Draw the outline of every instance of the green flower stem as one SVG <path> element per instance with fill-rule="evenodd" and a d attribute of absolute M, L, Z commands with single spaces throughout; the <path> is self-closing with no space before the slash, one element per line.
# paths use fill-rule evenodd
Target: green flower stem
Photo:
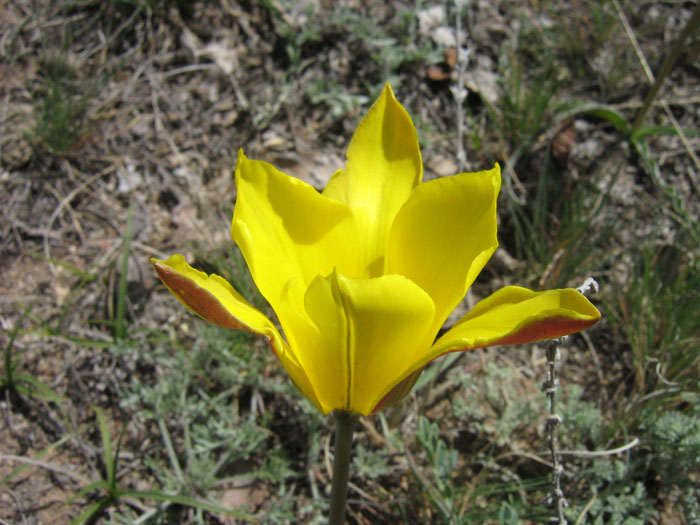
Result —
<path fill-rule="evenodd" d="M 341 411 L 336 411 L 336 428 L 333 465 L 333 475 L 330 504 L 329 525 L 342 525 L 345 521 L 345 511 L 349 476 L 349 472 L 354 426 L 357 420 L 357 415 L 349 412 Z"/>

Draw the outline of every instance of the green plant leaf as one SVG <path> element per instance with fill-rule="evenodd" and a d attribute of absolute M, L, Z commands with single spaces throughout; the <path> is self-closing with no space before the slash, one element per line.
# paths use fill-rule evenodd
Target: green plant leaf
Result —
<path fill-rule="evenodd" d="M 641 127 L 632 134 L 630 138 L 632 140 L 640 140 L 648 136 L 657 135 L 674 135 L 678 134 L 678 130 L 672 126 L 648 126 L 644 127 Z M 683 129 L 682 132 L 688 137 L 693 137 L 700 136 L 700 129 Z"/>
<path fill-rule="evenodd" d="M 557 121 L 562 122 L 570 118 L 578 116 L 592 116 L 606 121 L 615 127 L 616 130 L 623 135 L 628 135 L 631 130 L 631 125 L 626 117 L 621 113 L 613 108 L 605 105 L 590 103 L 574 102 L 567 105 L 558 115 Z"/>
<path fill-rule="evenodd" d="M 95 410 L 100 430 L 103 454 L 103 459 L 105 466 L 106 482 L 111 490 L 116 488 L 116 476 L 115 467 L 116 463 L 112 448 L 112 442 L 109 430 L 104 413 L 99 407 L 92 405 L 94 410 Z"/>
<path fill-rule="evenodd" d="M 86 509 L 86 510 L 73 520 L 71 521 L 71 525 L 77 525 L 88 522 L 91 518 L 105 508 L 111 503 L 106 499 L 102 499 L 95 503 Z"/>
<path fill-rule="evenodd" d="M 108 483 L 104 480 L 99 480 L 92 483 L 81 489 L 70 498 L 65 504 L 71 504 L 76 500 L 84 496 L 93 490 L 102 489 L 106 492 L 109 491 L 109 487 Z M 100 500 L 105 499 L 105 497 Z"/>
<path fill-rule="evenodd" d="M 61 410 L 63 412 L 62 404 L 64 400 L 47 385 L 34 377 L 27 374 L 21 374 L 15 377 L 15 388 L 26 395 L 37 397 L 41 399 L 55 403 Z M 34 389 L 29 389 L 19 383 L 25 383 L 34 387 Z"/>

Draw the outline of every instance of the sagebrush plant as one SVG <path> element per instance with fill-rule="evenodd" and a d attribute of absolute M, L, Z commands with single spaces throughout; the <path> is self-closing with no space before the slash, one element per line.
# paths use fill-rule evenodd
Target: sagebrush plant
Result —
<path fill-rule="evenodd" d="M 244 519 L 249 518 L 245 513 L 226 508 L 218 504 L 176 493 L 170 493 L 165 490 L 135 490 L 129 487 L 123 487 L 120 480 L 123 474 L 120 468 L 119 453 L 126 425 L 122 425 L 116 445 L 114 444 L 104 411 L 95 406 L 94 408 L 99 429 L 102 458 L 100 479 L 94 481 L 76 492 L 67 503 L 82 499 L 87 499 L 86 509 L 71 521 L 71 525 L 80 525 L 84 523 L 91 523 L 100 518 L 107 516 L 116 523 L 132 523 L 136 519 L 154 519 L 167 512 L 168 507 L 172 505 L 192 508 L 199 512 L 207 511 Z M 135 500 L 140 500 L 161 502 L 162 506 L 139 516 L 133 512 L 131 503 Z M 97 493 L 94 499 L 89 495 Z"/>
<path fill-rule="evenodd" d="M 604 428 L 604 416 L 600 409 L 595 402 L 584 399 L 585 390 L 579 385 L 571 383 L 562 394 L 559 406 L 559 412 L 562 417 L 561 436 L 567 449 L 577 450 L 598 449 L 604 448 L 605 444 L 603 432 Z"/>
<path fill-rule="evenodd" d="M 360 107 L 364 106 L 370 98 L 363 94 L 357 94 L 347 93 L 346 90 L 336 83 L 330 83 L 321 77 L 307 84 L 306 91 L 312 104 L 325 104 L 330 110 L 330 114 L 331 118 L 336 119 L 343 117 Z"/>
<path fill-rule="evenodd" d="M 570 508 L 566 512 L 566 518 L 576 522 L 585 518 L 588 522 L 596 524 L 611 523 L 618 523 L 626 525 L 641 525 L 657 517 L 658 513 L 654 507 L 654 501 L 647 493 L 643 480 L 637 477 L 636 473 L 625 459 L 601 458 L 586 461 L 584 477 L 589 487 L 589 492 L 581 495 L 579 500 L 573 502 Z"/>
<path fill-rule="evenodd" d="M 69 59 L 65 52 L 49 52 L 42 62 L 42 84 L 37 90 L 34 96 L 34 106 L 35 124 L 34 135 L 39 144 L 51 153 L 62 155 L 67 153 L 78 141 L 85 130 L 85 123 L 89 94 L 77 68 Z"/>
<path fill-rule="evenodd" d="M 353 467 L 360 478 L 374 479 L 382 477 L 390 474 L 392 470 L 386 457 L 387 451 L 368 450 L 363 445 L 358 445 L 355 450 L 355 455 L 353 459 Z"/>
<path fill-rule="evenodd" d="M 291 386 L 267 377 L 264 371 L 270 366 L 270 357 L 252 350 L 251 339 L 247 334 L 231 333 L 215 327 L 200 327 L 195 342 L 184 347 L 174 342 L 154 345 L 148 352 L 137 356 L 137 362 L 159 370 L 159 381 L 152 384 L 133 380 L 121 394 L 122 406 L 142 422 L 151 425 L 163 446 L 148 453 L 144 462 L 157 480 L 157 486 L 143 499 L 153 499 L 155 493 L 173 497 L 172 501 L 151 518 L 167 524 L 168 519 L 187 520 L 193 523 L 206 523 L 202 510 L 212 511 L 218 508 L 213 498 L 232 483 L 244 483 L 251 479 L 263 480 L 284 491 L 289 479 L 295 475 L 292 466 L 295 459 L 288 456 L 277 433 L 272 428 L 275 422 L 271 414 L 254 412 L 256 395 L 290 394 Z M 304 433 L 313 434 L 319 425 L 318 418 L 310 417 L 301 412 L 297 421 L 296 438 Z M 133 356 L 134 346 L 114 345 L 111 350 L 115 358 L 122 359 Z M 272 514 L 289 519 L 294 515 L 291 501 L 289 508 L 277 507 Z M 245 513 L 237 511 L 238 517 L 246 517 Z M 241 471 L 233 477 L 231 471 Z M 201 499 L 206 494 L 208 501 Z"/>
<path fill-rule="evenodd" d="M 697 484 L 696 474 L 700 468 L 700 393 L 700 384 L 696 384 L 696 392 L 686 392 L 680 396 L 679 403 L 674 410 L 659 412 L 653 409 L 647 410 L 640 419 L 651 450 L 650 465 L 643 465 L 666 481 L 662 490 L 662 495 L 669 498 L 679 500 L 687 523 L 696 523 L 700 517 L 700 494 Z"/>
<path fill-rule="evenodd" d="M 434 388 L 449 391 L 449 408 L 439 421 L 431 422 L 421 415 L 413 439 L 418 447 L 414 457 L 415 464 L 409 463 L 416 482 L 437 512 L 447 516 L 443 523 L 477 524 L 489 520 L 500 523 L 517 523 L 519 519 L 544 519 L 551 513 L 543 506 L 535 502 L 541 500 L 550 479 L 541 473 L 515 468 L 503 459 L 510 457 L 512 437 L 542 420 L 543 407 L 540 394 L 513 396 L 516 375 L 508 363 L 490 360 L 476 373 L 465 366 L 451 366 L 445 375 Z M 454 458 L 456 453 L 459 462 L 447 473 L 444 465 L 435 471 L 434 458 Z M 416 398 L 432 397 L 431 393 L 419 385 Z"/>
<path fill-rule="evenodd" d="M 418 422 L 416 436 L 417 443 L 422 447 L 426 454 L 431 480 L 414 470 L 414 473 L 445 522 L 450 522 L 456 518 L 458 511 L 457 506 L 459 502 L 456 489 L 453 482 L 453 473 L 457 465 L 459 458 L 458 452 L 450 447 L 440 436 L 440 426 L 424 417 L 419 417 Z"/>
<path fill-rule="evenodd" d="M 646 492 L 641 475 L 641 460 L 633 447 L 623 455 L 606 455 L 604 451 L 597 457 L 588 458 L 584 455 L 587 450 L 603 451 L 609 446 L 611 433 L 604 415 L 594 402 L 584 400 L 585 391 L 579 385 L 569 385 L 562 392 L 559 413 L 563 419 L 560 429 L 560 446 L 566 450 L 582 451 L 581 457 L 574 453 L 563 458 L 565 467 L 564 488 L 569 506 L 565 511 L 565 519 L 575 522 L 642 524 L 646 518 L 655 518 L 654 499 Z"/>

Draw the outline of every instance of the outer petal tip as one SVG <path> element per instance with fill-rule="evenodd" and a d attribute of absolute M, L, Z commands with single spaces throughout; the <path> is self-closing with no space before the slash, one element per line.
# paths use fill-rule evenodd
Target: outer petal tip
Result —
<path fill-rule="evenodd" d="M 378 100 L 384 97 L 387 97 L 394 101 L 398 104 L 400 104 L 396 99 L 393 89 L 391 86 L 391 84 L 387 81 L 384 86 Z"/>
<path fill-rule="evenodd" d="M 579 332 L 595 324 L 601 317 L 600 313 L 583 295 L 572 289 L 555 291 L 561 293 L 562 304 L 560 308 L 549 312 L 543 312 L 539 315 L 535 315 L 530 322 L 525 322 L 512 333 L 493 343 L 495 345 L 502 345 L 519 344 L 540 341 L 564 336 Z"/>
<path fill-rule="evenodd" d="M 482 302 L 485 308 L 483 312 L 484 319 L 490 315 L 500 315 L 511 328 L 503 333 L 502 337 L 494 339 L 489 345 L 519 344 L 560 337 L 578 332 L 587 328 L 600 319 L 600 313 L 586 297 L 574 289 L 562 289 L 537 292 L 517 287 L 506 287 L 487 299 Z M 475 312 L 475 317 L 480 316 Z"/>
<path fill-rule="evenodd" d="M 601 314 L 582 294 L 572 289 L 564 289 L 535 292 L 524 288 L 509 286 L 500 290 L 478 303 L 446 333 L 436 343 L 425 361 L 426 363 L 438 356 L 448 352 L 467 350 L 489 346 L 519 344 L 564 336 L 583 330 L 599 320 Z"/>
<path fill-rule="evenodd" d="M 214 324 L 231 329 L 242 329 L 265 336 L 269 340 L 272 350 L 280 360 L 299 390 L 321 410 L 321 405 L 305 372 L 301 367 L 295 355 L 271 321 L 261 312 L 248 303 L 226 280 L 217 275 L 208 275 L 189 266 L 182 255 L 177 254 L 164 261 L 153 258 L 151 262 L 162 281 L 179 300 L 192 311 Z"/>
<path fill-rule="evenodd" d="M 228 283 L 217 275 L 208 276 L 189 266 L 182 255 L 174 254 L 166 262 L 152 257 L 151 261 L 159 277 L 172 293 L 188 308 L 203 318 L 219 326 L 232 329 L 250 329 L 231 314 L 216 295 L 201 285 L 210 280 L 214 284 L 225 288 Z M 225 283 L 217 282 L 219 280 Z"/>

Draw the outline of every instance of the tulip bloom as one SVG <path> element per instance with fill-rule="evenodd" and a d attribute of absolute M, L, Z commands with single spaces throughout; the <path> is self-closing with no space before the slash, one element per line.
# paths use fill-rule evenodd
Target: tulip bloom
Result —
<path fill-rule="evenodd" d="M 348 147 L 346 168 L 337 170 L 322 193 L 304 182 L 281 172 L 266 162 L 251 160 L 239 151 L 235 175 L 237 196 L 231 231 L 250 269 L 254 282 L 277 315 L 281 330 L 219 275 L 208 275 L 189 266 L 181 255 L 152 261 L 161 280 L 180 301 L 200 316 L 220 326 L 263 334 L 298 389 L 324 414 L 338 410 L 366 416 L 398 401 L 410 390 L 421 371 L 432 360 L 446 353 L 496 345 L 517 344 L 562 336 L 582 330 L 599 320 L 600 314 L 590 302 L 573 288 L 537 292 L 508 285 L 478 303 L 439 339 L 435 340 L 441 326 L 463 297 L 498 246 L 496 205 L 501 183 L 499 167 L 475 173 L 464 173 L 423 183 L 421 156 L 415 127 L 388 84 L 359 125 Z"/>

